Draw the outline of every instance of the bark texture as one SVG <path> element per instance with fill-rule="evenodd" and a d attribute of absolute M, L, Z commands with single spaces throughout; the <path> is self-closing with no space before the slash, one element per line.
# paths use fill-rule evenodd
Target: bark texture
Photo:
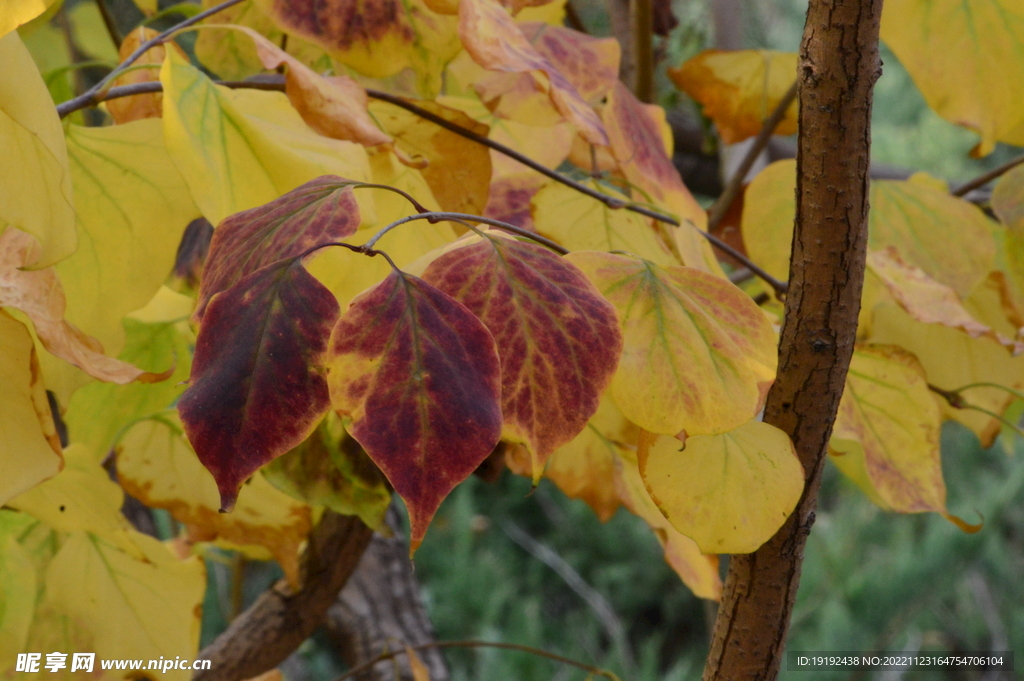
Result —
<path fill-rule="evenodd" d="M 292 653 L 324 620 L 327 610 L 357 566 L 361 556 L 370 543 L 373 533 L 359 518 L 325 511 L 319 523 L 310 535 L 301 569 L 302 589 L 295 593 L 283 579 L 262 594 L 251 607 L 234 620 L 229 628 L 199 654 L 199 658 L 212 660 L 211 669 L 198 671 L 193 675 L 194 681 L 239 681 L 252 678 L 274 668 Z"/>
<path fill-rule="evenodd" d="M 420 596 L 420 587 L 415 577 L 406 542 L 398 532 L 397 512 L 392 505 L 388 512 L 388 525 L 397 532 L 390 538 L 376 534 L 361 559 L 356 570 L 328 610 L 326 625 L 327 631 L 337 643 L 344 659 L 351 669 L 365 663 L 388 651 L 434 642 L 435 635 Z M 356 681 L 413 681 L 414 677 L 405 656 L 392 660 L 383 661 L 356 677 Z M 448 681 L 449 673 L 442 651 L 437 648 L 421 651 L 418 655 L 428 669 L 430 681 Z"/>
<path fill-rule="evenodd" d="M 767 399 L 765 420 L 790 434 L 805 471 L 806 489 L 795 511 L 776 535 L 755 553 L 732 557 L 704 676 L 705 681 L 769 680 L 777 677 L 796 593 L 805 543 L 811 527 L 826 450 L 853 349 L 865 265 L 872 88 L 880 73 L 878 37 L 882 0 L 810 0 L 798 70 L 800 104 L 797 164 L 797 210 L 786 312 L 781 335 L 778 378 Z"/>

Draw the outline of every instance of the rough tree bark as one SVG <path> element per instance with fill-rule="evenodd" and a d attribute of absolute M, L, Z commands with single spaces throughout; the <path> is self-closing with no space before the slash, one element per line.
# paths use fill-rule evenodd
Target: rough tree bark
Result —
<path fill-rule="evenodd" d="M 764 420 L 790 434 L 805 471 L 806 488 L 796 510 L 775 536 L 753 554 L 732 557 L 703 680 L 708 681 L 774 679 L 778 673 L 799 579 L 805 541 L 811 528 L 826 450 L 853 349 L 865 261 L 872 86 L 880 74 L 878 39 L 882 0 L 810 0 L 798 70 L 800 104 L 797 167 L 797 211 L 785 318 L 781 334 L 778 378 L 768 396 Z"/>

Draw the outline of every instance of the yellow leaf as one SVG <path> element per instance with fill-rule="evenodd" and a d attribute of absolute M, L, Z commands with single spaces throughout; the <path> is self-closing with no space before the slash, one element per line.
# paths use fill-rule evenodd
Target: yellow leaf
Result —
<path fill-rule="evenodd" d="M 0 38 L 22 25 L 42 14 L 56 0 L 0 0 Z"/>
<path fill-rule="evenodd" d="M 772 537 L 797 505 L 804 487 L 804 471 L 788 436 L 778 428 L 759 421 L 750 421 L 733 430 L 719 435 L 688 437 L 684 445 L 674 438 L 659 436 L 646 448 L 643 441 L 651 434 L 642 434 L 638 458 L 640 472 L 651 497 L 668 520 L 677 530 L 692 538 L 704 552 L 730 553 L 751 553 Z"/>
<path fill-rule="evenodd" d="M 759 172 L 745 190 L 741 223 L 743 243 L 750 258 L 775 278 L 784 281 L 789 278 L 789 264 L 795 215 L 795 160 L 781 160 L 771 164 Z"/>
<path fill-rule="evenodd" d="M 85 0 L 66 7 L 66 14 L 71 34 L 78 49 L 90 57 L 110 63 L 116 63 L 118 59 L 118 50 L 109 33 L 96 0 Z"/>
<path fill-rule="evenodd" d="M 645 520 L 663 547 L 666 561 L 697 597 L 717 601 L 721 599 L 722 585 L 719 573 L 719 555 L 703 553 L 694 541 L 674 528 L 654 503 L 641 477 L 634 452 L 619 449 L 614 461 L 616 474 L 615 489 L 623 504 L 634 514 Z"/>
<path fill-rule="evenodd" d="M 201 610 L 205 588 L 205 567 L 198 557 L 178 561 L 163 544 L 153 538 L 132 530 L 132 538 L 143 554 L 137 557 L 126 554 L 100 538 L 84 532 L 75 532 L 68 536 L 46 571 L 44 604 L 62 614 L 91 635 L 92 644 L 84 650 L 95 651 L 97 658 L 174 659 L 178 657 L 195 657 L 199 641 Z M 170 669 L 159 677 L 184 681 L 191 678 L 192 671 Z"/>
<path fill-rule="evenodd" d="M 678 265 L 678 261 L 661 240 L 648 219 L 633 212 L 612 208 L 563 184 L 551 183 L 538 192 L 531 201 L 534 228 L 537 232 L 554 240 L 571 250 L 624 251 L 662 265 Z M 588 182 L 592 189 L 604 192 L 619 200 L 629 200 L 624 196 L 594 182 Z"/>
<path fill-rule="evenodd" d="M 17 228 L 35 237 L 42 247 L 37 259 L 23 264 L 38 267 L 49 266 L 71 254 L 77 246 L 72 199 L 72 184 L 62 127 L 47 89 L 28 52 L 15 31 L 0 38 L 0 61 L 4 66 L 4 76 L 0 81 L 0 148 L 4 149 L 4 159 L 0 166 L 0 234 L 9 227 Z M 7 20 L 6 9 L 0 16 Z"/>
<path fill-rule="evenodd" d="M 758 134 L 764 121 L 774 110 L 795 81 L 797 73 L 797 54 L 793 53 L 764 50 L 705 50 L 674 69 L 669 69 L 669 75 L 676 85 L 703 106 L 705 115 L 714 120 L 724 144 L 733 144 Z M 794 100 L 775 132 L 780 135 L 796 134 L 798 105 Z"/>
<path fill-rule="evenodd" d="M 21 514 L 0 509 L 0 675 L 8 670 L 16 660 L 16 655 L 25 651 L 30 629 L 35 611 L 37 596 L 37 579 L 36 568 L 29 553 L 17 540 L 18 535 L 29 519 Z"/>
<path fill-rule="evenodd" d="M 211 540 L 218 537 L 239 545 L 265 546 L 279 563 L 291 583 L 298 585 L 298 550 L 311 528 L 310 509 L 271 486 L 262 475 L 255 475 L 242 488 L 232 513 L 220 513 L 220 495 L 212 476 L 199 461 L 186 439 L 175 412 L 137 423 L 127 430 L 117 447 L 117 467 L 120 482 L 126 491 L 150 507 L 167 509 L 176 520 L 190 526 L 190 532 L 196 539 Z"/>
<path fill-rule="evenodd" d="M 62 453 L 45 392 L 32 339 L 25 326 L 0 309 L 0 385 L 4 385 L 0 415 L 0 505 L 58 473 L 63 465 Z"/>
<path fill-rule="evenodd" d="M 991 198 L 991 204 L 994 212 L 1005 226 L 1019 231 L 1024 229 L 1024 165 L 1018 165 L 1000 178 L 993 190 Z"/>
<path fill-rule="evenodd" d="M 157 92 L 107 100 L 105 106 L 117 125 L 144 118 L 161 118 L 163 93 Z M 126 86 L 132 84 L 158 81 L 160 68 L 164 60 L 167 48 L 175 50 L 184 58 L 184 53 L 176 43 L 170 42 L 150 48 L 134 62 L 131 70 L 116 78 L 110 87 Z M 158 35 L 158 31 L 140 26 L 126 36 L 119 49 L 119 60 L 123 61 L 144 43 Z M 148 65 L 150 68 L 135 68 Z"/>
<path fill-rule="evenodd" d="M 940 412 L 928 388 L 923 368 L 913 355 L 899 347 L 888 345 L 861 345 L 855 350 L 830 441 L 831 460 L 858 484 L 873 501 L 884 509 L 907 513 L 931 511 L 945 514 L 946 490 L 942 475 L 939 447 Z"/>
<path fill-rule="evenodd" d="M 757 414 L 776 373 L 777 355 L 775 334 L 766 316 L 748 296 L 730 282 L 696 269 L 677 266 L 662 267 L 648 261 L 594 251 L 577 251 L 566 256 L 580 268 L 617 309 L 623 331 L 624 350 L 609 393 L 626 417 L 647 431 L 666 434 L 713 434 L 732 430 Z"/>
<path fill-rule="evenodd" d="M 916 356 L 925 370 L 929 383 L 946 390 L 955 390 L 972 383 L 989 382 L 1017 389 L 1024 389 L 1024 357 L 1012 358 L 1005 348 L 989 338 L 971 338 L 960 331 L 939 325 L 917 322 L 895 304 L 887 303 L 876 308 L 873 329 L 869 339 L 870 343 L 898 345 Z M 944 417 L 961 422 L 976 433 L 984 446 L 989 446 L 999 432 L 1000 422 L 978 411 L 954 409 L 936 395 Z M 964 396 L 969 403 L 1001 415 L 1011 401 L 1011 395 L 1000 389 L 984 387 L 965 391 Z"/>
<path fill-rule="evenodd" d="M 428 669 L 420 657 L 413 648 L 406 644 L 405 650 L 413 681 L 430 681 L 430 677 Z"/>
<path fill-rule="evenodd" d="M 886 3 L 882 17 L 881 36 L 910 74 L 931 108 L 948 121 L 970 128 L 982 137 L 972 155 L 985 156 L 993 150 L 997 141 L 1024 146 L 1024 90 L 1019 86 L 1024 72 L 1024 6 L 1017 0 L 987 0 L 983 2 L 965 2 L 961 0 L 893 0 Z"/>
<path fill-rule="evenodd" d="M 160 71 L 165 95 L 163 121 L 167 148 L 204 216 L 215 225 L 231 214 L 264 204 L 308 181 L 325 174 L 333 174 L 357 181 L 366 181 L 369 176 L 365 150 L 361 145 L 325 138 L 311 131 L 283 94 L 246 89 L 232 90 L 216 85 L 171 50 Z"/>

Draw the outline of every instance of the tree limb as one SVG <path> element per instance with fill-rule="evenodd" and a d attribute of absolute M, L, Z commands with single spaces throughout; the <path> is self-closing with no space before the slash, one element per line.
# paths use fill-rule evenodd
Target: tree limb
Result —
<path fill-rule="evenodd" d="M 764 420 L 789 434 L 805 471 L 805 489 L 796 508 L 777 533 L 754 554 L 732 556 L 703 681 L 773 680 L 778 673 L 799 581 L 805 543 L 811 527 L 829 439 L 853 351 L 865 265 L 867 229 L 872 88 L 880 73 L 878 42 L 882 0 L 810 0 L 798 68 L 800 102 L 795 226 L 786 312 L 781 333 L 778 376 L 767 398 Z"/>
<path fill-rule="evenodd" d="M 969 181 L 958 187 L 951 192 L 953 196 L 962 197 L 974 190 L 980 188 L 1018 166 L 1024 163 L 1024 156 L 1020 156 L 992 170 L 985 173 L 974 179 Z"/>
<path fill-rule="evenodd" d="M 266 591 L 212 643 L 200 652 L 199 657 L 212 661 L 210 669 L 197 671 L 193 676 L 193 681 L 238 681 L 251 678 L 274 668 L 296 649 L 324 620 L 328 609 L 349 577 L 354 572 L 363 553 L 369 544 L 373 533 L 358 517 L 339 515 L 327 509 L 309 537 L 301 568 L 302 589 L 295 593 L 283 579 Z"/>

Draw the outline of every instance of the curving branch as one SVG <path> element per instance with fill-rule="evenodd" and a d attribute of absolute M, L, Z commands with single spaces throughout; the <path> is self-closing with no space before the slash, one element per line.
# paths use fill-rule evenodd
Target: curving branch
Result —
<path fill-rule="evenodd" d="M 294 651 L 325 619 L 328 610 L 349 577 L 355 570 L 365 549 L 369 546 L 373 533 L 358 517 L 340 515 L 327 509 L 309 537 L 301 568 L 302 588 L 296 592 L 283 579 L 264 592 L 251 607 L 234 620 L 229 628 L 199 654 L 199 658 L 211 660 L 211 669 L 196 671 L 192 681 L 237 681 L 254 677 L 274 668 Z"/>
<path fill-rule="evenodd" d="M 951 192 L 952 196 L 962 197 L 974 190 L 980 188 L 1018 166 L 1024 163 L 1024 156 L 1020 156 L 1005 163 L 969 181 L 958 187 Z"/>

